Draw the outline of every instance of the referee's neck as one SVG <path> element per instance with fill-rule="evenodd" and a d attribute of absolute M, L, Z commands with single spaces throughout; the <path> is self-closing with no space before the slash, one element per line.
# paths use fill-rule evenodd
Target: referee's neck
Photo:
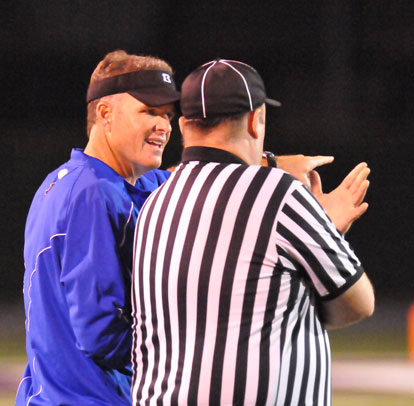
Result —
<path fill-rule="evenodd" d="M 262 154 L 259 143 L 254 139 L 238 134 L 237 138 L 233 135 L 230 139 L 227 135 L 214 130 L 207 133 L 197 134 L 193 131 L 191 135 L 187 134 L 183 134 L 184 148 L 193 147 L 207 147 L 220 149 L 232 153 L 241 159 L 249 165 L 255 165 L 260 164 Z"/>

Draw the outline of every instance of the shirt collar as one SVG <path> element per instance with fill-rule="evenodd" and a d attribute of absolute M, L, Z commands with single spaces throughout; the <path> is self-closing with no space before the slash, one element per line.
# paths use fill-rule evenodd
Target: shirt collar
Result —
<path fill-rule="evenodd" d="M 138 179 L 135 185 L 132 185 L 107 164 L 99 159 L 86 154 L 85 154 L 83 149 L 77 148 L 73 148 L 71 155 L 71 159 L 89 165 L 94 168 L 94 170 L 98 172 L 100 177 L 104 177 L 114 183 L 119 183 L 124 184 L 129 191 L 134 193 L 137 192 L 142 192 L 150 194 L 153 190 L 159 186 L 160 182 L 159 183 L 153 174 L 144 174 Z"/>
<path fill-rule="evenodd" d="M 224 150 L 216 148 L 196 146 L 184 148 L 182 155 L 181 163 L 187 163 L 191 161 L 212 162 L 227 163 L 225 164 L 235 163 L 247 165 L 247 163 L 239 157 L 234 154 Z"/>
<path fill-rule="evenodd" d="M 95 171 L 98 171 L 100 177 L 104 177 L 109 179 L 114 182 L 126 182 L 123 177 L 122 177 L 113 169 L 107 164 L 101 160 L 92 156 L 85 154 L 83 149 L 79 148 L 73 148 L 71 154 L 71 159 L 74 161 L 80 162 L 85 165 L 86 164 L 94 168 Z"/>

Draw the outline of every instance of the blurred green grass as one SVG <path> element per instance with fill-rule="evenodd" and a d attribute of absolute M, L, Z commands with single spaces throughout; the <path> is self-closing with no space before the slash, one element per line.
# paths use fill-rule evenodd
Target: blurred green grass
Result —
<path fill-rule="evenodd" d="M 377 394 L 363 394 L 347 392 L 340 392 L 338 393 L 334 393 L 332 403 L 333 406 L 414 406 L 414 396 L 395 395 Z"/>
<path fill-rule="evenodd" d="M 0 406 L 10 406 L 14 405 L 15 399 L 15 393 L 7 393 L 5 394 L 0 394 Z"/>
<path fill-rule="evenodd" d="M 406 340 L 406 316 L 407 304 L 398 303 L 389 305 L 383 304 L 377 305 L 377 310 L 373 317 L 358 324 L 342 329 L 329 331 L 333 360 L 348 359 L 407 359 Z M 24 314 L 21 306 L 16 312 L 7 311 L 8 317 L 4 318 L 0 308 L 2 318 L 0 322 L 0 363 L 18 362 L 23 366 L 26 358 L 25 351 Z M 361 393 L 353 391 L 337 391 L 333 390 L 333 406 L 414 406 L 414 396 L 395 394 L 373 393 Z M 0 406 L 14 406 L 16 388 L 0 389 Z"/>
<path fill-rule="evenodd" d="M 0 330 L 0 361 L 4 360 L 17 359 L 23 359 L 26 357 L 25 348 L 25 337 L 24 332 L 13 332 L 9 333 Z"/>
<path fill-rule="evenodd" d="M 373 358 L 406 357 L 406 313 L 408 309 L 408 304 L 390 304 L 378 303 L 374 316 L 355 325 L 342 329 L 328 331 L 333 357 L 352 357 Z M 21 358 L 25 357 L 25 348 L 24 315 L 23 304 L 19 304 L 7 310 L 0 306 L 0 359 Z"/>
<path fill-rule="evenodd" d="M 407 358 L 407 353 L 406 334 L 404 329 L 380 331 L 372 330 L 359 330 L 351 327 L 340 330 L 330 331 L 329 336 L 331 345 L 331 349 L 333 358 L 379 358 L 384 359 L 395 358 L 393 359 Z"/>
<path fill-rule="evenodd" d="M 25 359 L 25 318 L 23 302 L 11 303 L 13 304 L 0 303 L 0 362 L 5 360 L 9 361 L 11 359 Z"/>
<path fill-rule="evenodd" d="M 394 302 L 389 303 L 377 302 L 375 313 L 372 317 L 354 325 L 341 329 L 328 331 L 329 335 L 333 358 L 374 358 L 385 359 L 394 358 L 396 359 L 407 358 L 407 348 L 406 317 L 409 303 L 404 303 Z"/>
<path fill-rule="evenodd" d="M 414 405 L 414 397 L 398 395 L 370 394 L 361 394 L 346 392 L 339 393 L 333 393 L 332 406 L 410 406 Z M 0 406 L 10 406 L 14 405 L 15 397 L 15 393 L 10 394 L 0 395 Z"/>

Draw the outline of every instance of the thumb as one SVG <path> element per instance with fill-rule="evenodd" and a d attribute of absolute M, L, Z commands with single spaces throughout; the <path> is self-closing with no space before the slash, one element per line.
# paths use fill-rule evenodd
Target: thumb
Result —
<path fill-rule="evenodd" d="M 317 156 L 311 156 L 309 162 L 310 168 L 308 169 L 312 170 L 316 168 L 317 167 L 332 163 L 334 159 L 334 157 L 332 156 L 325 156 L 319 155 Z"/>
<path fill-rule="evenodd" d="M 317 171 L 313 170 L 309 173 L 310 184 L 311 186 L 311 191 L 315 196 L 319 196 L 323 194 L 322 187 L 321 179 L 319 174 Z"/>

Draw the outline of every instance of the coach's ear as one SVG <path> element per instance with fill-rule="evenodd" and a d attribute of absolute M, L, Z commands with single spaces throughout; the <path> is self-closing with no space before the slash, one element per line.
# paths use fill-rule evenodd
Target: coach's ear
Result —
<path fill-rule="evenodd" d="M 96 118 L 105 122 L 111 121 L 111 118 L 113 109 L 112 104 L 106 101 L 102 100 L 101 99 L 96 106 Z"/>
<path fill-rule="evenodd" d="M 99 101 L 96 107 L 96 121 L 100 123 L 105 130 L 107 134 L 111 135 L 112 126 L 112 122 L 113 108 L 112 104 L 104 100 L 100 100 L 102 101 Z"/>

